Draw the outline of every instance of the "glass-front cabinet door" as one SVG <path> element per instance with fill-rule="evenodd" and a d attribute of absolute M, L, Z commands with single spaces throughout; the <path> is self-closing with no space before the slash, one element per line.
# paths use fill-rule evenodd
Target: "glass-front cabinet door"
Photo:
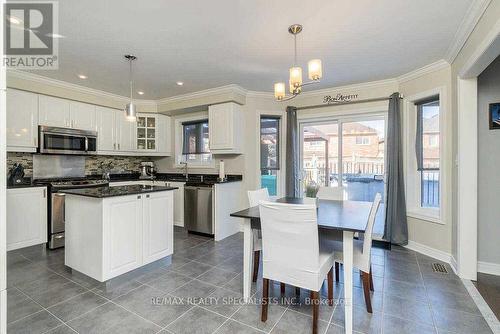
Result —
<path fill-rule="evenodd" d="M 156 151 L 157 144 L 156 141 L 156 117 L 147 115 L 138 115 L 137 120 L 137 150 L 152 151 Z"/>

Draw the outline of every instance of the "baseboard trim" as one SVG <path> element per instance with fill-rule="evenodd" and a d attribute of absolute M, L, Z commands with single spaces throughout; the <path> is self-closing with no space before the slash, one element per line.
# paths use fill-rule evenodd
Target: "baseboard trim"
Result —
<path fill-rule="evenodd" d="M 430 257 L 434 258 L 443 262 L 449 263 L 450 265 L 452 256 L 448 253 L 429 247 L 411 240 L 409 240 L 408 245 L 404 246 L 409 249 Z"/>
<path fill-rule="evenodd" d="M 174 221 L 174 226 L 184 227 L 184 223 L 182 222 L 180 222 Z"/>
<path fill-rule="evenodd" d="M 500 264 L 493 263 L 481 261 L 478 261 L 478 266 L 477 271 L 482 273 L 500 276 Z"/>
<path fill-rule="evenodd" d="M 450 265 L 451 267 L 454 272 L 457 276 L 459 276 L 458 273 L 459 272 L 458 269 L 458 264 L 454 256 L 452 255 L 451 254 Z"/>
<path fill-rule="evenodd" d="M 491 309 L 479 292 L 475 286 L 471 281 L 466 279 L 461 279 L 468 292 L 471 297 L 478 308 L 483 317 L 491 329 L 494 334 L 500 333 L 500 323 Z"/>

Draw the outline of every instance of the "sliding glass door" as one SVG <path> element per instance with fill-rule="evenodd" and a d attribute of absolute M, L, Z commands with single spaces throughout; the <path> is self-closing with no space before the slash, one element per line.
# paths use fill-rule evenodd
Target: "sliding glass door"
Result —
<path fill-rule="evenodd" d="M 384 115 L 353 117 L 339 117 L 318 121 L 308 121 L 300 123 L 301 145 L 301 167 L 302 173 L 301 184 L 304 197 L 315 197 L 319 186 L 335 187 L 340 186 L 344 187 L 346 199 L 354 201 L 373 201 L 376 193 L 381 193 L 385 199 L 385 147 L 386 121 Z M 375 236 L 382 237 L 384 230 L 384 209 L 382 205 L 374 230 Z"/>

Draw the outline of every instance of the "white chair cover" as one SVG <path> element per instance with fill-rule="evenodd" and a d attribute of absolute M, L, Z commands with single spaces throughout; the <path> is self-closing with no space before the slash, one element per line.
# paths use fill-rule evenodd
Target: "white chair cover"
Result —
<path fill-rule="evenodd" d="M 262 201 L 259 206 L 261 223 L 263 250 L 263 277 L 269 279 L 314 291 L 319 291 L 328 272 L 333 267 L 333 254 L 331 250 L 321 251 L 319 245 L 316 206 L 309 204 L 290 204 Z"/>
<path fill-rule="evenodd" d="M 248 191 L 248 195 L 249 205 L 251 207 L 258 206 L 260 201 L 266 201 L 270 200 L 270 199 L 267 187 L 253 191 Z M 260 230 L 254 230 L 256 229 L 252 230 L 253 236 L 253 241 L 254 251 L 258 251 L 262 249 L 262 243 Z"/>
<path fill-rule="evenodd" d="M 320 187 L 317 193 L 316 197 L 323 200 L 344 200 L 345 198 L 345 194 L 344 187 Z"/>
<path fill-rule="evenodd" d="M 380 204 L 382 198 L 380 193 L 377 193 L 371 207 L 367 225 L 367 229 L 363 235 L 363 241 L 355 240 L 354 247 L 353 266 L 367 273 L 370 271 L 370 267 L 372 240 L 373 228 L 375 220 Z M 342 263 L 343 261 L 343 249 L 342 242 L 336 241 L 332 243 L 335 254 L 335 261 Z"/>

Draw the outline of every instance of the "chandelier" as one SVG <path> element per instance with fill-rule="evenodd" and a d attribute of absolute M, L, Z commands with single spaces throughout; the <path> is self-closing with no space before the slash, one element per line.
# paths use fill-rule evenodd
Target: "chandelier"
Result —
<path fill-rule="evenodd" d="M 274 84 L 274 95 L 277 101 L 286 101 L 295 97 L 301 93 L 303 86 L 318 83 L 322 76 L 322 64 L 320 59 L 313 59 L 308 62 L 308 78 L 312 81 L 304 82 L 302 80 L 302 68 L 297 65 L 297 36 L 302 30 L 302 25 L 298 24 L 293 24 L 288 28 L 288 32 L 294 36 L 294 62 L 293 67 L 290 68 L 289 73 L 289 90 L 291 95 L 287 97 L 286 94 L 286 87 L 284 82 L 279 82 Z"/>

